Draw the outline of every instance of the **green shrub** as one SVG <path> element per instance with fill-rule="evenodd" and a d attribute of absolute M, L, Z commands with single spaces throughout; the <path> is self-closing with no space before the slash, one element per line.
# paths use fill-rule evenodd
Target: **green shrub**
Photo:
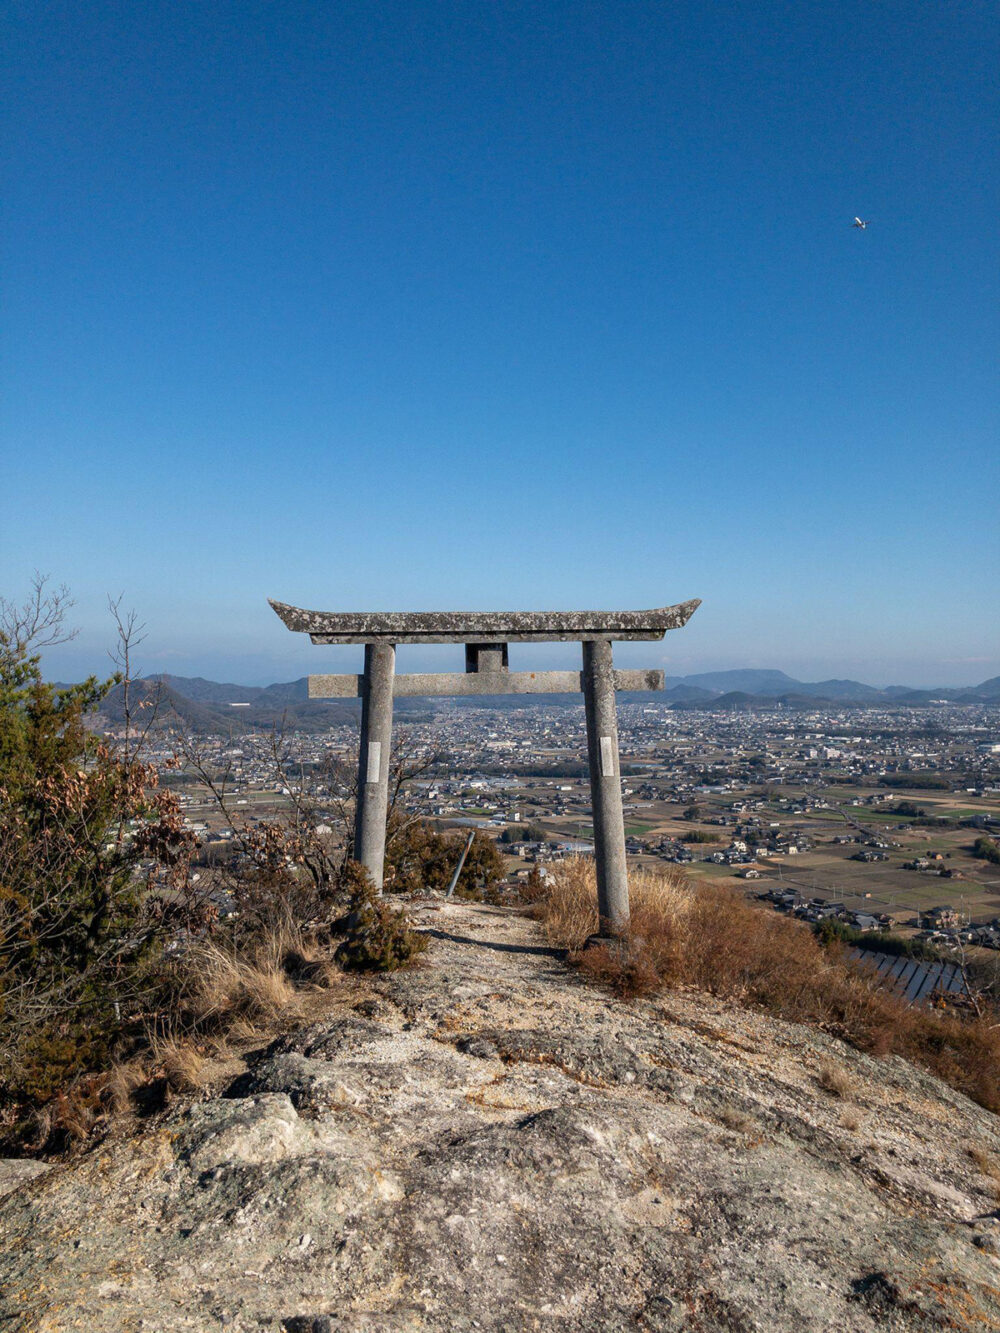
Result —
<path fill-rule="evenodd" d="M 413 820 L 395 829 L 390 827 L 386 850 L 385 885 L 392 892 L 419 894 L 432 890 L 447 891 L 468 834 L 441 834 L 425 820 Z M 504 861 L 491 838 L 477 829 L 454 893 L 461 898 L 487 900 L 494 896 L 505 875 Z"/>
<path fill-rule="evenodd" d="M 162 983 L 154 962 L 182 923 L 191 923 L 192 902 L 185 892 L 193 837 L 185 831 L 176 799 L 159 787 L 156 771 L 139 761 L 128 742 L 116 748 L 91 737 L 84 716 L 114 682 L 89 681 L 62 690 L 42 681 L 38 647 L 58 640 L 65 596 L 45 597 L 41 580 L 23 608 L 0 598 L 0 1132 L 29 1105 L 51 1099 L 70 1079 L 106 1064 L 131 1029 L 138 1025 Z"/>
<path fill-rule="evenodd" d="M 335 952 L 335 961 L 347 970 L 393 971 L 410 963 L 428 947 L 427 937 L 414 929 L 404 909 L 385 897 L 379 896 L 370 875 L 359 862 L 349 862 L 344 873 L 344 884 L 350 891 L 349 912 L 343 923 L 347 935 Z"/>

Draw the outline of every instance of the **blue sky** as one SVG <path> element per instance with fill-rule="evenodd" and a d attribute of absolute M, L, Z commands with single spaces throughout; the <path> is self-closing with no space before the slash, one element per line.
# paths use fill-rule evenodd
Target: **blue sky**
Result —
<path fill-rule="evenodd" d="M 702 596 L 695 619 L 661 644 L 621 647 L 620 660 L 682 673 L 733 666 L 777 666 L 805 679 L 850 675 L 876 683 L 973 683 L 1000 672 L 998 482 L 997 8 L 991 3 L 448 3 L 15 3 L 10 8 L 5 69 L 2 568 L 4 592 L 18 597 L 36 568 L 71 586 L 80 638 L 49 659 L 54 675 L 101 669 L 110 634 L 105 597 L 119 592 L 149 626 L 141 667 L 259 683 L 353 663 L 351 651 L 316 649 L 278 624 L 266 596 L 326 609 L 645 607 Z M 520 652 L 517 663 L 568 661 L 561 648 Z"/>

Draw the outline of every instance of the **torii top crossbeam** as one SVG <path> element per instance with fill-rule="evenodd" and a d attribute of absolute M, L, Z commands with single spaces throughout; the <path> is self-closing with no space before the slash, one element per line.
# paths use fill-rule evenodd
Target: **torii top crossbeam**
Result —
<path fill-rule="evenodd" d="M 683 627 L 700 603 L 700 598 L 652 610 L 613 612 L 582 611 L 574 612 L 321 612 L 307 610 L 270 599 L 271 606 L 290 630 L 308 633 L 315 644 L 369 643 L 382 639 L 396 644 L 477 642 L 482 643 L 606 640 L 660 640 L 667 630 Z"/>

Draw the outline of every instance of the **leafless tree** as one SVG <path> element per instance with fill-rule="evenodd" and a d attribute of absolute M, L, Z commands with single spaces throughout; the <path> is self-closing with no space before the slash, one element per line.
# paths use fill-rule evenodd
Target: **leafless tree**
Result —
<path fill-rule="evenodd" d="M 283 724 L 269 733 L 266 757 L 270 781 L 281 789 L 289 806 L 283 816 L 251 823 L 236 809 L 233 800 L 235 774 L 231 760 L 221 769 L 209 758 L 202 743 L 191 733 L 178 730 L 173 738 L 187 770 L 203 784 L 231 831 L 240 859 L 234 873 L 220 871 L 218 877 L 232 897 L 258 915 L 279 909 L 290 915 L 319 913 L 343 880 L 346 865 L 353 857 L 354 817 L 357 795 L 357 770 L 340 759 L 329 759 L 319 770 L 308 770 Z M 440 757 L 433 753 L 419 754 L 414 740 L 404 731 L 395 738 L 391 760 L 387 847 L 420 817 L 403 815 L 402 798 L 407 784 L 435 767 Z M 302 875 L 308 880 L 308 892 L 303 892 Z"/>
<path fill-rule="evenodd" d="M 33 577 L 29 594 L 20 605 L 0 595 L 0 649 L 14 661 L 33 657 L 45 648 L 71 641 L 78 633 L 77 629 L 66 627 L 66 616 L 74 604 L 65 585 L 49 589 L 49 575 L 43 575 L 36 571 Z"/>
<path fill-rule="evenodd" d="M 145 640 L 145 625 L 139 623 L 135 610 L 122 610 L 123 593 L 116 598 L 108 597 L 108 608 L 116 628 L 115 646 L 108 653 L 114 668 L 114 677 L 121 692 L 123 715 L 123 732 L 118 753 L 125 763 L 140 756 L 145 750 L 150 732 L 158 717 L 162 692 L 158 681 L 152 684 L 137 680 L 133 660 L 135 651 Z M 143 685 L 142 691 L 137 691 L 136 685 Z"/>

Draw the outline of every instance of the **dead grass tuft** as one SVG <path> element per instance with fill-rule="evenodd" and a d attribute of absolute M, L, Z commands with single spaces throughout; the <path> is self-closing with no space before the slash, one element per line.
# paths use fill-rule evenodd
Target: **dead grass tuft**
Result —
<path fill-rule="evenodd" d="M 828 1060 L 821 1063 L 818 1075 L 819 1086 L 832 1095 L 844 1099 L 848 1098 L 854 1088 L 854 1083 L 848 1071 L 842 1066 Z"/>
<path fill-rule="evenodd" d="M 560 863 L 557 874 L 547 880 L 537 879 L 532 882 L 530 898 L 534 905 L 532 914 L 540 921 L 545 933 L 552 945 L 572 951 L 581 949 L 586 939 L 598 930 L 596 891 L 592 883 L 592 869 L 583 858 L 570 858 Z"/>
<path fill-rule="evenodd" d="M 160 1069 L 169 1087 L 175 1091 L 183 1093 L 196 1093 L 202 1088 L 205 1059 L 192 1042 L 176 1038 L 162 1038 L 154 1041 L 151 1052 L 151 1058 L 154 1065 Z"/>
<path fill-rule="evenodd" d="M 990 1183 L 994 1195 L 1000 1198 L 1000 1164 L 994 1154 L 978 1145 L 972 1145 L 967 1150 L 967 1154 L 977 1169 Z"/>
<path fill-rule="evenodd" d="M 716 1117 L 720 1123 L 733 1132 L 742 1133 L 748 1133 L 756 1128 L 754 1120 L 744 1112 L 735 1107 L 724 1106 L 716 1112 Z"/>
<path fill-rule="evenodd" d="M 559 863 L 556 873 L 548 883 L 541 882 L 532 895 L 535 905 L 533 914 L 541 922 L 551 944 L 573 952 L 580 950 L 589 936 L 597 933 L 599 926 L 596 895 L 596 883 L 593 862 L 585 858 L 569 858 Z M 659 964 L 666 960 L 660 957 L 668 940 L 672 948 L 677 928 L 689 903 L 690 891 L 682 872 L 668 871 L 661 873 L 638 870 L 630 874 L 630 895 L 632 918 L 631 936 L 642 938 Z"/>
<path fill-rule="evenodd" d="M 581 972 L 591 980 L 606 987 L 620 999 L 632 999 L 656 993 L 662 986 L 660 974 L 648 954 L 643 940 L 628 940 L 592 946 L 571 956 Z"/>
<path fill-rule="evenodd" d="M 106 1074 L 102 1090 L 102 1097 L 112 1115 L 123 1115 L 131 1109 L 133 1093 L 148 1080 L 148 1071 L 143 1063 L 138 1060 L 116 1063 Z"/>
<path fill-rule="evenodd" d="M 298 1006 L 298 996 L 295 988 L 279 961 L 261 952 L 249 959 L 233 955 L 209 942 L 198 949 L 199 969 L 186 1006 L 189 1014 L 198 1024 L 213 1028 L 240 1019 L 253 1024 L 272 1023 L 280 1017 L 290 1015 Z"/>
<path fill-rule="evenodd" d="M 301 932 L 286 924 L 257 941 L 252 947 L 236 952 L 211 940 L 200 943 L 185 957 L 185 980 L 180 1008 L 180 1029 L 223 1030 L 239 1039 L 275 1022 L 299 1016 L 304 1007 L 304 992 L 334 986 L 342 975 L 326 952 Z"/>
<path fill-rule="evenodd" d="M 552 943 L 565 948 L 584 972 L 619 995 L 629 997 L 684 983 L 718 996 L 758 1006 L 787 1020 L 820 1024 L 860 1049 L 876 1055 L 897 1054 L 925 1067 L 990 1110 L 1000 1112 L 1000 1032 L 991 1015 L 971 1016 L 908 1006 L 897 994 L 848 966 L 837 947 L 823 948 L 804 924 L 757 908 L 731 888 L 693 884 L 680 870 L 634 872 L 631 878 L 632 921 L 625 939 L 612 945 L 581 950 L 584 941 L 598 929 L 594 863 L 578 857 L 558 864 L 550 881 L 537 883 L 532 891 L 533 911 Z M 846 1096 L 851 1080 L 844 1091 L 826 1088 L 837 1096 Z"/>

